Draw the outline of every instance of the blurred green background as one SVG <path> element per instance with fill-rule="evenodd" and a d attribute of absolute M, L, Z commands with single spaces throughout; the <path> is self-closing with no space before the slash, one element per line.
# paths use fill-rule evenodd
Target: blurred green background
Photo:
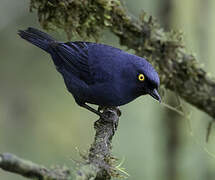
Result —
<path fill-rule="evenodd" d="M 57 164 L 66 165 L 76 171 L 74 160 L 80 160 L 76 147 L 81 151 L 86 151 L 93 140 L 94 135 L 93 124 L 99 117 L 77 106 L 73 98 L 67 91 L 60 75 L 56 71 L 49 55 L 18 37 L 17 30 L 24 29 L 29 26 L 39 27 L 36 13 L 28 13 L 29 0 L 18 1 L 6 0 L 0 0 L 0 108 L 0 152 L 10 152 L 22 157 L 47 166 Z M 123 166 L 130 175 L 128 180 L 140 180 L 144 179 L 151 180 L 192 180 L 215 179 L 215 128 L 212 128 L 209 144 L 205 140 L 208 122 L 212 121 L 210 117 L 187 104 L 183 103 L 187 113 L 192 113 L 189 120 L 180 116 L 154 101 L 151 97 L 146 96 L 140 98 L 129 104 L 121 107 L 122 113 L 119 127 L 113 141 L 113 154 L 118 157 L 120 162 L 124 159 Z M 126 0 L 125 4 L 132 15 L 138 16 L 142 9 L 150 15 L 154 16 L 166 30 L 171 29 L 184 31 L 184 39 L 188 52 L 193 52 L 201 63 L 205 65 L 205 69 L 214 75 L 215 41 L 215 0 L 133 0 Z M 104 31 L 101 42 L 118 47 L 118 39 L 107 31 Z M 25 178 L 5 172 L 0 170 L 0 180 L 21 180 Z M 164 101 L 175 105 L 175 95 L 166 90 Z M 52 34 L 59 40 L 66 40 L 64 32 L 60 32 Z M 79 37 L 74 37 L 73 40 L 81 39 Z M 125 50 L 125 47 L 119 47 Z"/>

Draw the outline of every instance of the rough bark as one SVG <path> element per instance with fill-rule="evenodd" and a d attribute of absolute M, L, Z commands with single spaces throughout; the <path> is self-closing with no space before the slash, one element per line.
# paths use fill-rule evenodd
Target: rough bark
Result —
<path fill-rule="evenodd" d="M 104 120 L 100 118 L 99 120 L 94 123 L 94 127 L 96 132 L 94 141 L 89 151 L 89 155 L 86 160 L 86 164 L 81 167 L 78 171 L 76 178 L 78 180 L 85 180 L 90 179 L 90 177 L 96 180 L 110 180 L 112 176 L 113 177 L 118 177 L 121 175 L 120 174 L 114 166 L 114 164 L 116 160 L 111 154 L 111 142 L 116 130 L 117 130 L 120 113 L 119 109 L 114 107 L 112 108 L 108 108 L 104 109 L 104 113 L 108 116 L 108 118 Z"/>

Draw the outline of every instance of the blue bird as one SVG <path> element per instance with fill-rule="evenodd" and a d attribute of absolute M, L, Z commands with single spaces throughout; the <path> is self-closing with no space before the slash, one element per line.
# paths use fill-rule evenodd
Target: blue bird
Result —
<path fill-rule="evenodd" d="M 157 90 L 160 83 L 159 77 L 157 73 L 150 63 L 143 58 L 123 51 L 119 49 L 107 45 L 88 42 L 82 42 L 78 41 L 74 42 L 67 42 L 65 43 L 56 41 L 54 38 L 47 34 L 34 28 L 31 27 L 26 30 L 20 30 L 18 33 L 22 38 L 44 50 L 51 55 L 52 58 L 57 70 L 63 77 L 66 86 L 68 90 L 73 96 L 77 104 L 93 112 L 102 117 L 102 113 L 98 110 L 96 110 L 87 104 L 88 103 L 97 105 L 100 107 L 107 107 L 120 106 L 128 103 L 140 96 L 148 94 L 160 102 L 161 100 Z"/>

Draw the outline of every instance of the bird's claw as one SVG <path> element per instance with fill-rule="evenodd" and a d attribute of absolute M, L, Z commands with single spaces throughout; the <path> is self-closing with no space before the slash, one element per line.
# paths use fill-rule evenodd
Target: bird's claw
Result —
<path fill-rule="evenodd" d="M 104 109 L 104 107 L 102 106 L 98 106 L 98 107 L 97 111 L 102 112 Z"/>
<path fill-rule="evenodd" d="M 110 122 L 108 121 L 109 117 L 106 113 L 101 113 L 100 116 L 101 119 L 105 121 L 107 121 Z"/>
<path fill-rule="evenodd" d="M 116 111 L 119 118 L 121 115 L 122 114 L 120 109 L 118 108 L 120 107 L 116 107 Z"/>
<path fill-rule="evenodd" d="M 111 109 L 106 109 L 102 112 L 104 113 L 101 113 L 100 118 L 102 120 L 109 123 L 112 123 L 113 128 L 113 132 L 115 132 L 117 128 L 118 124 L 118 118 L 121 114 L 121 111 L 117 108 L 116 110 L 118 111 L 115 111 Z"/>
<path fill-rule="evenodd" d="M 104 113 L 104 111 L 108 108 L 103 106 L 98 106 L 98 107 L 97 111 L 101 113 L 102 114 Z M 121 112 L 119 108 L 120 107 L 109 107 L 115 109 L 118 116 L 119 118 L 121 116 Z M 101 115 L 101 116 L 102 116 L 102 115 Z"/>

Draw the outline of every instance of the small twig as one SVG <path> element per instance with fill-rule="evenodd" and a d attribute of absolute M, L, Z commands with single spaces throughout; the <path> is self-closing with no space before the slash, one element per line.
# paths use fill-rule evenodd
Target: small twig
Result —
<path fill-rule="evenodd" d="M 67 169 L 63 168 L 59 168 L 49 169 L 44 167 L 44 166 L 36 164 L 30 161 L 22 159 L 12 154 L 8 153 L 2 153 L 4 154 L 0 154 L 0 168 L 4 169 L 3 170 L 18 174 L 31 179 L 46 180 L 65 180 L 69 179 L 70 175 L 70 171 Z"/>

